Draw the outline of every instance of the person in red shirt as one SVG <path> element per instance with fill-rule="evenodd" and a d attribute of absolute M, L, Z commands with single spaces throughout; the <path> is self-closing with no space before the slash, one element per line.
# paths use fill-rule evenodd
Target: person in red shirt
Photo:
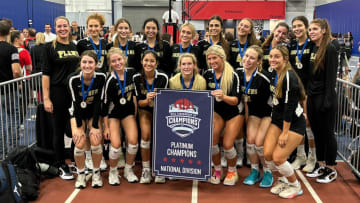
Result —
<path fill-rule="evenodd" d="M 24 43 L 24 34 L 19 31 L 13 31 L 10 38 L 11 42 L 18 50 L 20 60 L 20 64 L 22 72 L 24 76 L 30 75 L 30 74 L 32 70 L 32 63 L 30 53 L 24 48 L 22 46 Z"/>

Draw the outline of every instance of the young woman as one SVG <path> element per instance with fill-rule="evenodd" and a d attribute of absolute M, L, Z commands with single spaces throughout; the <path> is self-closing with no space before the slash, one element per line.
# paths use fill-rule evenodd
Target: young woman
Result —
<path fill-rule="evenodd" d="M 237 75 L 233 70 L 230 64 L 226 60 L 226 55 L 224 49 L 218 45 L 213 45 L 208 49 L 206 54 L 208 63 L 211 68 L 203 74 L 207 84 L 207 89 L 212 91 L 211 94 L 215 97 L 214 112 L 214 126 L 213 135 L 212 158 L 214 165 L 214 169 L 215 169 L 210 181 L 213 184 L 220 184 L 223 175 L 222 172 L 222 168 L 220 162 L 220 157 L 219 140 L 222 133 L 224 130 L 223 146 L 228 164 L 228 171 L 223 185 L 235 185 L 238 179 L 238 175 L 236 169 L 236 164 L 237 154 L 234 145 L 235 139 L 239 132 L 240 115 L 237 106 L 240 100 L 239 79 Z"/>
<path fill-rule="evenodd" d="M 201 56 L 200 51 L 198 46 L 194 45 L 191 44 L 192 40 L 193 40 L 196 34 L 196 31 L 194 26 L 190 23 L 184 23 L 180 28 L 180 37 L 181 43 L 177 44 L 174 44 L 171 48 L 172 55 L 171 60 L 172 74 L 175 74 L 175 70 L 178 66 L 178 60 L 181 55 L 187 53 L 193 53 L 197 60 L 197 62 L 200 57 Z"/>
<path fill-rule="evenodd" d="M 75 44 L 72 43 L 70 32 L 70 27 L 68 19 L 66 17 L 60 16 L 55 19 L 55 30 L 57 34 L 56 40 L 46 44 L 45 51 L 46 49 L 46 54 L 44 58 L 42 69 L 43 74 L 42 79 L 42 84 L 44 99 L 44 105 L 45 111 L 52 113 L 53 131 L 53 147 L 55 152 L 57 165 L 60 166 L 60 170 L 61 172 L 60 177 L 64 179 L 73 179 L 73 176 L 70 172 L 68 167 L 65 163 L 64 152 L 64 135 L 66 127 L 66 124 L 69 120 L 69 114 L 67 110 L 71 102 L 71 98 L 67 90 L 67 77 L 73 72 L 74 72 L 79 62 L 79 56 Z"/>
<path fill-rule="evenodd" d="M 196 90 L 206 90 L 206 82 L 204 78 L 198 73 L 197 61 L 196 56 L 190 53 L 185 53 L 181 55 L 180 55 L 177 68 L 179 72 L 169 80 L 169 88 L 172 89 Z"/>
<path fill-rule="evenodd" d="M 273 102 L 272 119 L 271 124 L 267 132 L 264 145 L 264 156 L 266 165 L 279 177 L 277 182 L 271 189 L 271 193 L 276 194 L 283 198 L 293 198 L 303 193 L 301 186 L 297 179 L 291 164 L 286 159 L 301 142 L 305 133 L 306 124 L 303 114 L 303 109 L 300 104 L 305 98 L 305 91 L 299 78 L 289 62 L 289 54 L 288 50 L 285 46 L 279 45 L 270 50 L 269 61 L 270 65 L 276 72 L 275 78 L 271 80 L 270 88 L 273 92 Z"/>
<path fill-rule="evenodd" d="M 171 65 L 170 67 L 171 61 L 171 51 L 170 44 L 166 41 L 161 40 L 160 35 L 160 29 L 159 24 L 157 20 L 153 18 L 148 18 L 150 19 L 146 19 L 143 25 L 143 28 L 145 36 L 145 42 L 143 43 L 137 44 L 136 48 L 137 62 L 137 70 L 139 73 L 142 69 L 142 64 L 140 63 L 143 55 L 146 50 L 153 50 L 157 55 L 159 59 L 158 64 L 158 69 L 162 70 L 164 72 L 169 76 L 171 75 L 172 71 L 173 71 Z"/>
<path fill-rule="evenodd" d="M 246 146 L 251 165 L 251 171 L 249 176 L 244 180 L 244 184 L 253 185 L 262 179 L 259 187 L 271 187 L 273 180 L 271 171 L 264 162 L 264 151 L 263 146 L 267 129 L 270 125 L 271 121 L 271 107 L 268 103 L 270 98 L 270 80 L 262 72 L 261 64 L 263 51 L 259 46 L 253 45 L 247 49 L 242 60 L 244 69 L 239 73 L 240 83 L 245 105 L 246 115 L 248 115 L 247 122 L 247 141 Z M 259 166 L 259 159 L 263 166 L 263 178 L 261 178 Z"/>
<path fill-rule="evenodd" d="M 290 28 L 289 27 L 285 22 L 279 22 L 275 27 L 273 31 L 270 35 L 265 41 L 262 45 L 262 50 L 263 48 L 264 54 L 262 63 L 262 67 L 265 72 L 266 70 L 266 73 L 269 78 L 276 74 L 275 73 L 271 67 L 268 60 L 270 51 L 272 50 L 272 48 L 276 46 L 281 44 L 285 44 Z"/>
<path fill-rule="evenodd" d="M 124 18 L 118 19 L 115 25 L 115 29 L 117 33 L 114 42 L 109 43 L 108 46 L 108 50 L 112 47 L 117 47 L 121 49 L 124 53 L 125 57 L 127 57 L 127 65 L 125 66 L 129 67 L 136 68 L 136 63 L 137 65 L 135 54 L 135 50 L 136 42 L 133 41 L 129 39 L 130 33 L 132 32 L 132 28 L 128 20 Z"/>
<path fill-rule="evenodd" d="M 88 31 L 88 37 L 78 41 L 77 48 L 78 51 L 80 55 L 86 50 L 93 50 L 97 55 L 99 63 L 97 65 L 97 69 L 106 74 L 108 71 L 108 67 L 107 63 L 106 58 L 107 51 L 106 42 L 104 39 L 100 39 L 100 31 L 102 30 L 105 23 L 105 19 L 103 15 L 95 13 L 96 14 L 91 14 L 87 19 L 87 23 L 86 27 Z"/>
<path fill-rule="evenodd" d="M 308 112 L 308 118 L 315 137 L 316 153 L 318 164 L 313 171 L 307 174 L 308 177 L 317 177 L 317 182 L 322 183 L 329 183 L 335 180 L 337 176 L 337 173 L 335 168 L 336 162 L 337 143 L 334 135 L 335 117 L 337 106 L 337 98 L 335 90 L 337 71 L 337 54 L 335 49 L 331 42 L 330 37 L 331 31 L 326 19 L 315 19 L 310 23 L 309 30 L 309 34 L 310 38 L 315 44 L 311 54 L 311 61 L 310 65 L 311 75 L 308 87 L 308 98 L 307 102 Z"/>
<path fill-rule="evenodd" d="M 114 47 L 109 50 L 108 55 L 108 60 L 111 71 L 110 75 L 106 83 L 105 90 L 104 109 L 103 107 L 104 125 L 105 128 L 104 133 L 105 139 L 110 139 L 111 143 L 109 154 L 109 161 L 110 165 L 109 180 L 109 185 L 116 185 L 120 184 L 117 167 L 117 164 L 119 156 L 122 151 L 121 146 L 120 128 L 124 129 L 127 140 L 127 147 L 126 162 L 124 172 L 124 177 L 130 182 L 137 182 L 138 179 L 134 173 L 132 168 L 136 154 L 138 150 L 138 132 L 135 118 L 136 112 L 136 100 L 134 94 L 134 85 L 132 80 L 135 70 L 131 68 L 125 68 L 127 58 L 122 50 Z"/>
<path fill-rule="evenodd" d="M 93 51 L 87 50 L 81 55 L 80 64 L 80 70 L 73 73 L 69 76 L 68 83 L 69 94 L 71 95 L 72 103 L 69 109 L 71 120 L 72 139 L 75 145 L 74 152 L 74 157 L 78 171 L 78 175 L 75 184 L 76 188 L 86 188 L 85 169 L 85 157 L 86 133 L 89 129 L 89 136 L 91 147 L 93 164 L 92 187 L 102 187 L 103 183 L 100 173 L 100 162 L 102 158 L 102 144 L 101 146 L 102 136 L 101 123 L 99 118 L 101 107 L 104 84 L 106 80 L 106 76 L 104 73 L 96 72 L 95 71 L 98 61 L 97 55 Z"/>
<path fill-rule="evenodd" d="M 153 107 L 154 105 L 154 98 L 156 95 L 156 88 L 167 88 L 168 84 L 168 78 L 166 74 L 156 69 L 159 64 L 159 60 L 156 52 L 151 50 L 146 50 L 143 54 L 141 62 L 143 68 L 140 73 L 135 74 L 133 77 L 133 81 L 135 85 L 135 91 L 138 103 L 139 111 L 139 122 L 141 130 L 141 143 L 142 167 L 143 165 L 142 174 L 140 179 L 140 183 L 144 183 L 148 184 L 151 183 L 150 156 L 150 143 Z M 166 178 L 162 177 L 156 177 L 155 182 L 158 183 L 164 183 Z"/>
<path fill-rule="evenodd" d="M 293 68 L 297 73 L 306 89 L 310 75 L 310 57 L 313 44 L 308 37 L 307 30 L 309 26 L 308 19 L 304 16 L 296 16 L 292 21 L 292 30 L 297 40 L 290 44 L 290 62 Z M 306 129 L 306 135 L 308 139 L 309 147 L 309 154 L 310 155 L 306 156 L 304 144 L 305 138 L 302 142 L 297 148 L 296 158 L 292 164 L 294 169 L 299 169 L 301 166 L 306 165 L 303 169 L 304 172 L 310 172 L 314 169 L 316 161 L 316 157 L 314 137 L 309 124 L 307 116 L 305 116 L 307 126 Z M 306 102 L 305 100 L 303 104 L 305 115 L 307 114 Z"/>

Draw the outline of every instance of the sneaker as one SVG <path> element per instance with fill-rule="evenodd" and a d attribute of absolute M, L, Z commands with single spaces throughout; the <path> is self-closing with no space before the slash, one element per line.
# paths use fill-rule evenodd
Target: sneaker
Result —
<path fill-rule="evenodd" d="M 273 176 L 271 171 L 264 171 L 263 173 L 263 177 L 261 182 L 259 186 L 263 188 L 268 188 L 272 186 L 273 182 Z"/>
<path fill-rule="evenodd" d="M 296 170 L 300 168 L 302 166 L 306 164 L 306 156 L 299 155 L 301 156 L 297 156 L 296 158 L 291 164 L 294 170 Z"/>
<path fill-rule="evenodd" d="M 305 172 L 310 172 L 314 170 L 316 163 L 316 157 L 312 156 L 309 156 L 306 162 L 306 164 L 304 168 L 302 170 Z"/>
<path fill-rule="evenodd" d="M 254 185 L 255 183 L 260 181 L 261 179 L 260 173 L 259 171 L 255 169 L 251 169 L 250 175 L 243 181 L 244 184 L 249 185 Z"/>
<path fill-rule="evenodd" d="M 320 164 L 316 163 L 316 165 L 313 171 L 306 173 L 306 176 L 312 178 L 318 177 L 322 175 L 324 172 L 324 167 L 318 165 Z"/>
<path fill-rule="evenodd" d="M 149 168 L 143 168 L 142 170 L 142 174 L 140 179 L 140 183 L 145 184 L 150 184 L 152 179 L 151 177 L 151 173 Z"/>
<path fill-rule="evenodd" d="M 119 174 L 117 169 L 110 169 L 109 174 L 108 180 L 109 184 L 115 186 L 120 184 Z"/>
<path fill-rule="evenodd" d="M 329 183 L 333 181 L 337 178 L 337 171 L 335 170 L 333 170 L 327 167 L 325 167 L 324 170 L 323 174 L 316 179 L 316 182 L 321 183 Z"/>
<path fill-rule="evenodd" d="M 117 165 L 118 168 L 124 168 L 125 166 L 125 159 L 124 154 L 122 151 L 119 156 L 119 159 Z"/>
<path fill-rule="evenodd" d="M 88 159 L 88 157 L 86 157 L 85 162 L 85 166 L 88 171 L 92 171 L 93 169 L 93 165 L 92 158 L 91 155 Z"/>
<path fill-rule="evenodd" d="M 86 177 L 85 172 L 82 172 L 78 174 L 76 180 L 75 184 L 75 188 L 80 189 L 84 189 L 86 186 Z"/>
<path fill-rule="evenodd" d="M 221 166 L 224 168 L 228 167 L 227 166 L 227 161 L 224 155 L 222 153 L 221 158 Z"/>
<path fill-rule="evenodd" d="M 243 165 L 243 157 L 242 156 L 238 156 L 236 163 L 236 167 L 239 168 L 241 168 Z"/>
<path fill-rule="evenodd" d="M 237 173 L 236 171 L 234 172 L 227 172 L 227 174 L 224 180 L 223 184 L 227 186 L 231 186 L 235 185 L 235 184 L 238 180 L 239 178 Z"/>
<path fill-rule="evenodd" d="M 283 191 L 288 187 L 288 183 L 283 182 L 282 180 L 278 180 L 275 184 L 271 189 L 270 192 L 273 194 L 277 195 L 281 193 Z"/>
<path fill-rule="evenodd" d="M 220 183 L 223 178 L 223 174 L 222 170 L 216 171 L 218 170 L 214 170 L 214 172 L 210 179 L 210 183 L 215 184 L 220 184 Z"/>
<path fill-rule="evenodd" d="M 153 181 L 157 184 L 164 184 L 166 181 L 164 176 L 155 176 L 155 181 Z"/>
<path fill-rule="evenodd" d="M 294 198 L 295 197 L 303 194 L 303 191 L 302 191 L 300 183 L 299 182 L 298 186 L 288 185 L 288 187 L 286 189 L 279 193 L 279 196 L 283 198 L 290 199 Z"/>
<path fill-rule="evenodd" d="M 105 160 L 103 156 L 100 163 L 100 170 L 102 171 L 106 171 L 107 169 L 107 165 Z"/>
<path fill-rule="evenodd" d="M 59 176 L 63 179 L 66 180 L 70 180 L 74 179 L 74 177 L 69 168 L 68 165 L 64 164 L 66 165 L 63 165 L 59 168 L 60 174 Z"/>
<path fill-rule="evenodd" d="M 133 183 L 138 182 L 138 178 L 134 173 L 132 168 L 126 169 L 128 168 L 124 169 L 124 178 L 127 179 L 127 180 L 129 183 Z"/>
<path fill-rule="evenodd" d="M 101 177 L 100 170 L 96 170 L 98 171 L 94 171 L 92 177 L 92 187 L 95 188 L 99 188 L 103 186 L 103 182 Z"/>

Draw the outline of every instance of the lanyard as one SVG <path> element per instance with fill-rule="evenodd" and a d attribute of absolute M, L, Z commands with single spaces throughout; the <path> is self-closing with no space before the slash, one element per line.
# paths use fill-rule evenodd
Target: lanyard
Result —
<path fill-rule="evenodd" d="M 182 76 L 182 74 L 180 77 L 183 89 L 191 89 L 193 85 L 194 79 L 195 76 L 193 76 L 190 82 L 189 88 L 186 88 L 184 80 Z"/>
<path fill-rule="evenodd" d="M 300 55 L 299 52 L 299 43 L 297 40 L 297 50 L 296 54 L 300 62 L 303 55 L 305 49 L 308 43 L 308 37 L 303 45 Z"/>
<path fill-rule="evenodd" d="M 124 74 L 124 80 L 123 85 L 122 85 L 118 75 L 115 70 L 114 73 L 118 82 L 119 86 L 121 90 L 122 97 L 124 97 L 126 84 L 126 76 L 127 72 L 125 69 Z"/>
<path fill-rule="evenodd" d="M 183 54 L 182 44 L 180 42 L 180 55 Z M 187 49 L 186 52 L 187 53 L 189 53 L 191 48 L 191 44 L 190 44 Z"/>
<path fill-rule="evenodd" d="M 154 90 L 155 76 L 155 72 L 154 74 L 154 78 L 153 82 L 151 86 L 151 90 L 148 83 L 146 79 L 145 78 L 145 82 L 147 89 L 148 92 L 153 92 Z"/>
<path fill-rule="evenodd" d="M 247 94 L 252 82 L 254 76 L 257 71 L 257 68 L 252 74 L 249 82 L 247 84 L 246 80 L 246 76 L 245 71 L 243 72 L 244 80 L 245 94 Z"/>
<path fill-rule="evenodd" d="M 239 40 L 237 40 L 237 45 L 238 43 L 239 52 L 242 59 L 246 51 L 248 44 L 248 39 L 246 42 L 242 51 L 241 46 Z"/>
<path fill-rule="evenodd" d="M 209 37 L 210 41 L 210 45 L 212 46 L 213 45 L 213 41 L 212 41 L 211 37 Z M 221 42 L 218 42 L 218 45 L 221 45 Z"/>
<path fill-rule="evenodd" d="M 213 73 L 215 84 L 215 89 L 220 89 L 220 86 L 222 77 L 220 77 L 219 82 L 219 84 L 217 81 L 215 71 L 213 71 Z"/>
<path fill-rule="evenodd" d="M 129 44 L 127 40 L 126 44 L 125 53 L 126 58 L 128 54 L 128 44 Z M 118 45 L 120 49 L 124 52 L 124 50 L 121 45 L 119 41 L 118 44 Z"/>
<path fill-rule="evenodd" d="M 84 90 L 84 81 L 82 73 L 81 76 L 81 80 L 82 96 L 82 100 L 85 101 L 89 92 L 90 91 L 92 86 L 93 86 L 94 79 L 95 77 L 93 76 L 89 86 L 86 92 Z"/>
<path fill-rule="evenodd" d="M 276 74 L 274 84 L 275 88 L 276 87 L 278 78 L 278 74 Z"/>
<path fill-rule="evenodd" d="M 99 49 L 96 48 L 96 46 L 93 41 L 91 37 L 89 37 L 89 39 L 93 47 L 93 48 L 95 51 L 97 55 L 98 60 L 100 63 L 102 53 L 101 40 L 99 40 Z"/>
<path fill-rule="evenodd" d="M 148 43 L 147 49 L 149 50 L 156 51 L 154 50 L 157 44 L 157 41 L 155 39 L 155 44 L 153 48 L 150 48 L 150 47 L 147 40 L 146 41 L 147 45 Z"/>

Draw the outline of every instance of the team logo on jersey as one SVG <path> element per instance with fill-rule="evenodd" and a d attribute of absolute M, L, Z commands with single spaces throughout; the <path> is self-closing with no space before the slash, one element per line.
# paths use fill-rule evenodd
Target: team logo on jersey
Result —
<path fill-rule="evenodd" d="M 169 105 L 169 112 L 170 116 L 166 116 L 167 124 L 168 127 L 177 135 L 183 138 L 188 136 L 192 134 L 200 127 L 200 123 L 201 119 L 197 118 L 198 114 L 198 110 L 199 108 L 197 106 L 193 105 L 191 101 L 185 98 L 177 100 L 174 104 Z"/>

